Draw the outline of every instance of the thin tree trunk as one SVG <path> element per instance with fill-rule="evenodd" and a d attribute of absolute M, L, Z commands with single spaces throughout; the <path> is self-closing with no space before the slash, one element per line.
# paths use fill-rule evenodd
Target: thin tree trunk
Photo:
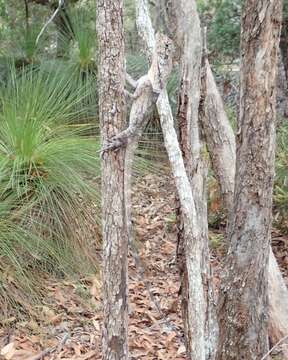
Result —
<path fill-rule="evenodd" d="M 231 218 L 229 251 L 225 268 L 227 272 L 222 280 L 218 314 L 220 331 L 217 360 L 260 359 L 268 351 L 268 266 L 272 211 L 272 196 L 274 169 L 275 137 L 275 86 L 278 44 L 280 35 L 281 17 L 281 0 L 246 0 L 243 10 L 241 40 L 242 59 L 241 70 L 241 85 L 239 129 L 237 139 L 237 144 L 235 188 L 233 212 Z"/>
<path fill-rule="evenodd" d="M 184 242 L 185 264 L 187 271 L 187 280 L 185 286 L 185 298 L 187 302 L 184 306 L 185 308 L 183 315 L 188 317 L 185 320 L 185 329 L 188 342 L 188 348 L 189 358 L 203 360 L 205 359 L 205 326 L 206 300 L 202 275 L 203 271 L 202 264 L 203 243 L 201 243 L 201 229 L 198 222 L 198 218 L 190 184 L 184 164 L 181 151 L 174 126 L 173 116 L 171 110 L 166 90 L 164 90 L 160 95 L 157 103 L 157 107 L 160 117 L 161 124 L 165 145 L 169 158 L 178 193 L 183 221 Z"/>
<path fill-rule="evenodd" d="M 120 149 L 116 152 L 107 152 L 103 154 L 101 163 L 102 167 L 102 215 L 103 237 L 103 314 L 104 320 L 102 350 L 102 359 L 107 360 L 128 360 L 128 330 L 127 271 L 128 236 L 126 223 L 124 187 L 124 161 L 125 149 Z M 97 25 L 100 57 L 99 76 L 99 99 L 102 143 L 107 143 L 110 138 L 116 135 L 122 130 L 125 123 L 124 62 L 123 6 L 123 0 L 97 0 Z"/>
<path fill-rule="evenodd" d="M 162 72 L 160 67 L 160 71 L 155 72 L 159 77 L 152 79 L 152 86 L 155 92 L 159 92 L 159 96 L 156 104 L 160 119 L 165 144 L 175 181 L 181 207 L 181 211 L 183 216 L 185 258 L 187 269 L 187 300 L 187 332 L 189 332 L 189 339 L 194 339 L 189 344 L 188 351 L 191 359 L 205 360 L 205 317 L 206 303 L 202 273 L 202 263 L 203 259 L 202 254 L 203 248 L 201 228 L 199 227 L 195 204 L 189 180 L 184 164 L 174 125 L 173 117 L 165 85 L 166 85 L 162 78 Z M 146 47 L 148 58 L 151 57 L 151 43 L 153 44 L 154 33 L 149 14 L 147 0 L 138 0 L 136 3 L 137 25 Z M 167 48 L 172 45 L 167 40 Z"/>
<path fill-rule="evenodd" d="M 221 96 L 219 92 L 208 60 L 206 58 L 206 67 L 207 71 L 206 84 L 207 91 L 203 101 L 204 111 L 206 115 L 203 119 L 203 130 L 205 134 L 207 145 L 211 160 L 213 170 L 219 184 L 223 205 L 228 212 L 232 209 L 235 178 L 236 156 L 236 146 L 235 137 L 227 116 L 225 112 Z"/>
<path fill-rule="evenodd" d="M 29 20 L 30 16 L 29 11 L 29 7 L 28 0 L 24 0 L 25 10 L 25 20 L 26 30 L 27 34 L 29 30 Z"/>
<path fill-rule="evenodd" d="M 285 74 L 286 80 L 286 84 L 288 81 L 288 18 L 285 16 L 284 16 L 282 24 L 281 36 L 280 41 L 280 47 Z M 286 89 L 287 91 L 287 87 L 286 85 Z"/>
<path fill-rule="evenodd" d="M 205 144 L 202 138 L 202 133 L 199 117 L 205 114 L 199 110 L 200 102 L 202 45 L 200 21 L 195 0 L 179 0 L 173 6 L 175 13 L 177 33 L 175 37 L 178 44 L 180 61 L 180 86 L 178 104 L 177 122 L 179 131 L 179 140 L 185 166 L 189 179 L 197 212 L 198 224 L 200 231 L 198 241 L 201 245 L 202 257 L 202 282 L 205 293 L 205 339 L 206 359 L 214 359 L 217 341 L 217 325 L 215 304 L 211 282 L 211 272 L 209 255 L 208 236 L 207 201 L 207 190 L 206 181 L 208 174 L 208 161 Z M 182 315 L 186 340 L 187 356 L 192 360 L 193 356 L 192 348 L 194 340 L 190 330 L 194 325 L 188 322 L 191 318 L 189 311 L 189 287 L 192 286 L 187 271 L 187 265 L 185 259 L 185 233 L 183 225 L 181 206 L 179 206 L 178 230 L 178 264 L 181 276 L 182 306 Z"/>

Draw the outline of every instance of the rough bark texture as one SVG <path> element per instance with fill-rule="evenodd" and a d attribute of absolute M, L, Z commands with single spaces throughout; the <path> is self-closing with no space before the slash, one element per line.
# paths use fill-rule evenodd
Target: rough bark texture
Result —
<path fill-rule="evenodd" d="M 190 284 L 188 290 L 187 298 L 189 301 L 187 305 L 188 309 L 187 313 L 190 318 L 186 321 L 189 325 L 189 338 L 194 339 L 190 344 L 189 352 L 191 359 L 205 360 L 205 297 L 202 279 L 202 244 L 199 240 L 201 236 L 201 230 L 199 228 L 195 205 L 188 176 L 187 175 L 176 133 L 171 109 L 166 89 L 166 85 L 162 78 L 165 73 L 162 69 L 162 64 L 158 61 L 158 71 L 154 73 L 156 76 L 151 80 L 153 91 L 159 94 L 156 104 L 160 119 L 165 145 L 167 151 L 176 185 L 183 217 L 185 244 L 185 253 L 187 268 L 187 272 Z M 145 0 L 140 0 L 136 2 L 136 8 L 137 14 L 141 17 L 137 22 L 139 32 L 146 44 L 146 49 L 151 48 L 147 39 L 153 39 L 154 34 L 149 15 L 147 1 Z M 171 42 L 167 41 L 167 50 L 172 46 Z M 148 58 L 151 56 L 148 51 Z M 146 32 L 151 30 L 151 34 Z"/>
<path fill-rule="evenodd" d="M 219 184 L 223 202 L 225 209 L 229 211 L 232 207 L 233 203 L 234 186 L 236 159 L 236 148 L 235 137 L 227 116 L 224 109 L 224 105 L 216 84 L 210 65 L 206 58 L 205 63 L 207 76 L 206 77 L 206 94 L 203 103 L 205 115 L 203 118 L 203 128 L 212 165 L 214 172 Z"/>
<path fill-rule="evenodd" d="M 233 200 L 236 160 L 236 148 L 235 137 L 231 126 L 225 112 L 223 102 L 207 59 L 207 94 L 204 98 L 204 110 L 206 115 L 203 119 L 203 127 L 211 160 L 214 173 L 219 183 L 224 207 L 228 212 L 232 210 L 233 204 Z M 288 334 L 288 291 L 284 281 L 280 270 L 271 248 L 270 250 L 268 276 L 269 314 L 269 336 L 271 344 L 274 345 Z M 288 350 L 283 345 L 282 349 L 284 356 L 288 358 Z"/>
<path fill-rule="evenodd" d="M 199 240 L 201 237 L 201 229 L 199 226 L 197 213 L 189 179 L 187 175 L 181 151 L 174 126 L 173 116 L 171 110 L 166 89 L 159 96 L 157 103 L 157 107 L 160 119 L 165 145 L 169 158 L 178 193 L 183 221 L 185 260 L 187 271 L 187 282 L 185 298 L 188 299 L 184 315 L 188 317 L 185 321 L 185 325 L 189 343 L 189 357 L 193 359 L 205 360 L 205 319 L 206 301 L 202 276 L 202 253 L 203 245 Z"/>
<path fill-rule="evenodd" d="M 268 279 L 267 275 L 268 265 L 271 223 L 272 193 L 274 170 L 275 136 L 275 84 L 277 61 L 277 52 L 279 40 L 281 23 L 281 0 L 246 0 L 243 11 L 241 39 L 241 54 L 242 58 L 241 71 L 240 116 L 238 124 L 234 204 L 230 230 L 230 243 L 226 266 L 227 272 L 222 281 L 218 315 L 220 328 L 219 347 L 217 353 L 217 360 L 260 359 L 268 351 Z"/>
<path fill-rule="evenodd" d="M 116 152 L 105 152 L 102 157 L 102 211 L 103 233 L 103 306 L 104 318 L 102 352 L 104 360 L 128 360 L 128 330 L 127 326 L 128 318 L 127 289 L 127 263 L 128 241 L 124 200 L 124 159 L 125 149 L 120 149 Z M 125 123 L 124 64 L 123 9 L 123 0 L 97 0 L 97 14 L 98 18 L 97 25 L 100 57 L 99 76 L 99 99 L 102 143 L 107 143 L 108 139 L 116 135 L 122 130 Z"/>
<path fill-rule="evenodd" d="M 207 206 L 207 190 L 206 181 L 208 174 L 208 161 L 205 144 L 203 141 L 199 114 L 201 79 L 201 61 L 202 47 L 200 21 L 197 11 L 196 1 L 192 0 L 180 0 L 173 4 L 177 32 L 175 36 L 178 47 L 178 54 L 180 58 L 180 87 L 178 101 L 177 121 L 179 132 L 179 141 L 185 166 L 189 179 L 197 212 L 197 220 L 199 228 L 199 237 L 196 241 L 200 243 L 202 254 L 202 285 L 205 292 L 205 341 L 206 359 L 214 359 L 217 339 L 217 329 L 215 305 L 210 279 L 211 271 L 209 260 L 208 233 Z M 191 258 L 185 256 L 185 231 L 181 204 L 179 204 L 178 230 L 178 251 L 177 255 L 181 278 L 182 306 L 182 314 L 186 343 L 187 357 L 194 360 L 192 348 L 194 340 L 191 330 L 195 325 L 189 311 L 194 304 L 188 304 L 191 300 L 189 296 L 189 288 L 195 286 L 189 277 L 186 261 L 190 262 Z"/>
<path fill-rule="evenodd" d="M 227 116 L 225 112 L 221 96 L 217 88 L 214 77 L 207 59 L 206 58 L 207 73 L 206 84 L 207 92 L 205 97 L 203 98 L 205 115 L 203 119 L 203 127 L 207 144 L 211 159 L 212 167 L 219 184 L 224 206 L 228 212 L 232 212 L 235 177 L 236 157 L 236 148 L 235 137 Z M 273 252 L 270 247 L 268 277 L 269 317 L 269 333 L 270 343 L 274 345 L 288 334 L 288 291 Z M 283 346 L 282 351 L 287 359 L 288 357 L 288 348 Z"/>
<path fill-rule="evenodd" d="M 129 122 L 129 127 L 108 141 L 102 151 L 104 152 L 117 149 L 121 147 L 126 147 L 125 157 L 124 174 L 125 203 L 126 209 L 126 216 L 130 245 L 133 245 L 133 232 L 131 218 L 131 184 L 133 159 L 137 148 L 139 140 L 147 123 L 148 118 L 147 116 L 149 111 L 155 103 L 159 94 L 159 78 L 161 77 L 163 86 L 165 84 L 172 69 L 172 55 L 173 49 L 169 46 L 170 40 L 165 36 L 158 35 L 153 45 L 152 62 L 147 75 L 142 76 L 138 81 L 134 81 L 127 73 L 126 77 L 130 84 L 135 90 L 131 96 L 133 100 L 130 113 Z"/>

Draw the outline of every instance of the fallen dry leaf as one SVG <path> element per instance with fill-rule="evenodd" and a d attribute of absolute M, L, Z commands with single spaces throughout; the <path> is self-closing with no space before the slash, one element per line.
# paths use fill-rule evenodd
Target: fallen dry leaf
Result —
<path fill-rule="evenodd" d="M 8 344 L 2 348 L 0 354 L 6 359 L 4 360 L 8 360 L 12 359 L 13 355 L 14 355 L 16 350 L 15 348 L 15 344 L 16 343 L 12 342 Z"/>

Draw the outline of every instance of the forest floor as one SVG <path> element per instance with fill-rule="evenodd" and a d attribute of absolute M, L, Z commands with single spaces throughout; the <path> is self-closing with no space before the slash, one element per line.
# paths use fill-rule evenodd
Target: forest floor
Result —
<path fill-rule="evenodd" d="M 131 255 L 129 262 L 129 345 L 131 359 L 160 360 L 186 360 L 181 318 L 181 312 L 179 296 L 180 285 L 175 255 L 177 242 L 176 238 L 174 186 L 168 176 L 147 175 L 135 183 L 133 199 L 136 246 L 140 255 L 140 262 Z M 100 347 L 101 343 L 101 283 L 99 274 L 80 285 L 69 281 L 57 282 L 47 281 L 47 296 L 45 300 L 45 305 L 38 309 L 39 317 L 24 321 L 18 321 L 14 318 L 7 319 L 0 329 L 0 359 L 7 360 L 24 360 L 59 359 L 76 360 L 101 359 Z M 276 256 L 287 277 L 288 251 L 288 238 L 274 232 L 273 244 L 276 250 Z M 214 270 L 214 281 L 217 285 L 223 251 L 223 245 L 214 242 L 214 250 L 212 250 L 211 259 Z M 211 239 L 218 239 L 218 232 L 212 232 Z"/>

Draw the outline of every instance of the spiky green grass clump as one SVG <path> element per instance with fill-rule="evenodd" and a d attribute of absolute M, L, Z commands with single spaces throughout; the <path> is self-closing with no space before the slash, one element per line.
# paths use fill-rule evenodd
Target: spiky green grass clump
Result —
<path fill-rule="evenodd" d="M 84 276 L 95 269 L 95 259 L 91 249 L 97 245 L 97 224 L 95 220 L 99 214 L 97 206 L 99 194 L 96 184 L 90 185 L 89 180 L 99 176 L 99 167 L 97 152 L 99 147 L 95 138 L 89 138 L 84 135 L 89 127 L 85 122 L 86 113 L 82 100 L 89 95 L 81 86 L 76 92 L 74 84 L 58 70 L 49 72 L 45 69 L 23 70 L 19 75 L 12 69 L 7 86 L 1 90 L 0 97 L 1 104 L 0 115 L 0 226 L 1 231 L 0 242 L 1 263 L 14 274 L 13 278 L 14 288 L 39 292 L 34 286 L 35 268 L 40 272 L 48 272 L 57 276 L 72 275 Z M 9 297 L 6 280 L 2 277 L 0 287 L 0 298 Z M 82 126 L 75 124 L 75 118 L 82 120 Z M 25 275 L 26 281 L 16 281 Z M 15 300 L 15 294 L 10 298 Z"/>

